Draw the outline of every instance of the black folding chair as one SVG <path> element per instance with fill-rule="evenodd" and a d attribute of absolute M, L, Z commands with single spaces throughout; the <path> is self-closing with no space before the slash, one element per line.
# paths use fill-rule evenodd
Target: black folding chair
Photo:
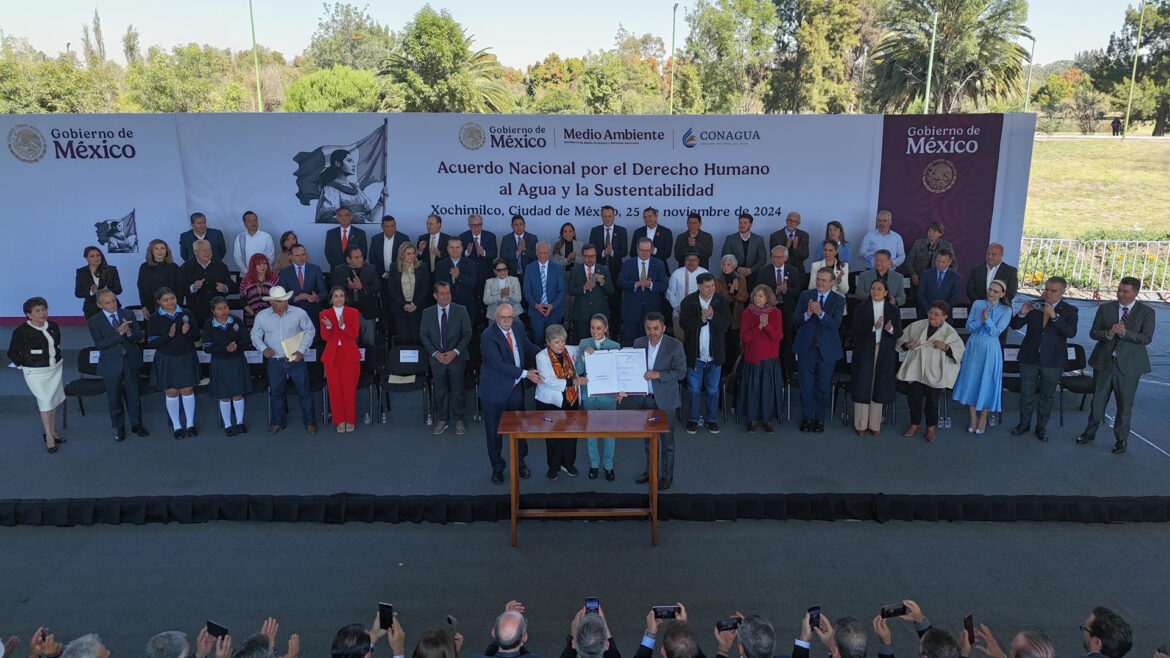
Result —
<path fill-rule="evenodd" d="M 91 346 L 81 349 L 78 355 L 77 367 L 80 377 L 71 381 L 63 387 L 67 398 L 62 410 L 62 428 L 67 427 L 68 397 L 76 397 L 78 402 L 81 415 L 86 415 L 82 398 L 103 395 L 107 392 L 104 380 L 97 373 L 97 361 L 91 363 L 91 354 L 97 351 L 97 347 Z"/>
<path fill-rule="evenodd" d="M 431 395 L 428 363 L 425 351 L 421 346 L 397 345 L 389 350 L 386 371 L 386 383 L 382 391 L 385 412 L 391 412 L 391 393 L 405 393 L 422 390 L 423 397 L 422 412 L 425 425 L 433 425 L 433 415 L 431 411 Z M 404 361 L 402 352 L 413 353 L 413 359 Z"/>
<path fill-rule="evenodd" d="M 1082 398 L 1078 409 L 1083 410 L 1087 397 L 1094 393 L 1094 386 L 1093 375 L 1086 373 L 1087 361 L 1085 348 L 1079 344 L 1071 344 L 1067 346 L 1070 353 L 1064 372 L 1059 381 L 1059 421 L 1062 426 L 1064 409 L 1063 405 L 1064 391 L 1069 391 L 1075 394 L 1081 394 Z"/>

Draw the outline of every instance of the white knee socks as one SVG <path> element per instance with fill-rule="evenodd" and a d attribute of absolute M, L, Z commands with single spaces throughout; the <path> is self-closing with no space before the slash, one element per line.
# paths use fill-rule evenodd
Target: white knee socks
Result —
<path fill-rule="evenodd" d="M 245 406 L 245 402 L 243 398 L 231 401 L 235 411 L 236 424 L 244 424 Z"/>
<path fill-rule="evenodd" d="M 195 399 L 194 394 L 181 396 L 183 409 L 186 417 L 186 427 L 190 428 L 195 426 L 194 418 L 195 410 Z"/>
<path fill-rule="evenodd" d="M 167 411 L 172 423 L 174 431 L 182 429 L 182 426 L 180 414 L 180 400 L 178 396 L 165 398 Z"/>
<path fill-rule="evenodd" d="M 230 400 L 226 401 L 222 400 L 218 402 L 224 428 L 231 428 L 233 425 L 231 417 L 232 405 Z"/>

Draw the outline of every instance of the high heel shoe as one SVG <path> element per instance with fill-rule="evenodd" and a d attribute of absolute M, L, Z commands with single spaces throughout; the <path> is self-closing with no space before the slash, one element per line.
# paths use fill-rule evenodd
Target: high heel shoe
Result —
<path fill-rule="evenodd" d="M 46 434 L 43 434 L 42 437 L 46 447 L 47 453 L 54 454 L 58 452 L 58 449 L 56 445 L 50 446 L 48 444 L 48 439 Z"/>

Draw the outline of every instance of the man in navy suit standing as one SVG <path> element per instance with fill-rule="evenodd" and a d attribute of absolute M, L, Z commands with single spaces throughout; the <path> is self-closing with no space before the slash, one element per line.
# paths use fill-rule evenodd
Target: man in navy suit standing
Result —
<path fill-rule="evenodd" d="M 616 211 L 612 206 L 606 205 L 600 209 L 602 224 L 591 228 L 589 242 L 597 248 L 598 263 L 604 266 L 613 275 L 620 274 L 623 260 L 628 254 L 628 244 L 626 228 L 615 224 Z M 621 328 L 620 313 L 622 296 L 620 290 L 609 296 L 609 310 L 611 330 L 615 336 Z"/>
<path fill-rule="evenodd" d="M 115 434 L 115 441 L 122 441 L 126 438 L 125 417 L 130 415 L 131 431 L 142 438 L 150 433 L 143 427 L 138 383 L 142 359 L 139 343 L 143 337 L 143 333 L 132 312 L 119 308 L 116 295 L 107 288 L 97 292 L 96 299 L 101 311 L 91 316 L 87 322 L 94 344 L 101 352 L 97 370 L 105 382 L 109 413 Z"/>
<path fill-rule="evenodd" d="M 798 360 L 802 421 L 800 427 L 801 432 L 823 432 L 825 417 L 831 393 L 832 375 L 837 361 L 844 356 L 838 332 L 844 309 L 845 298 L 831 289 L 836 277 L 832 269 L 825 267 L 816 272 L 816 288 L 802 292 L 792 318 L 796 331 L 793 348 Z"/>
<path fill-rule="evenodd" d="M 184 263 L 194 258 L 193 246 L 197 240 L 206 240 L 210 243 L 212 250 L 212 260 L 223 261 L 226 255 L 226 244 L 222 232 L 213 228 L 208 228 L 206 216 L 200 212 L 196 212 L 190 215 L 191 229 L 182 233 L 180 237 L 180 255 Z"/>
<path fill-rule="evenodd" d="M 539 345 L 544 343 L 545 330 L 549 325 L 562 323 L 564 315 L 564 301 L 566 286 L 563 267 L 558 266 L 550 261 L 551 247 L 548 243 L 541 241 L 536 246 L 536 260 L 526 266 L 522 286 L 523 296 L 528 305 L 533 338 Z"/>
<path fill-rule="evenodd" d="M 291 303 L 306 312 L 311 319 L 316 318 L 320 310 L 327 291 L 321 269 L 316 265 L 308 262 L 307 252 L 302 244 L 295 244 L 290 248 L 291 264 L 282 269 L 278 277 L 278 285 L 293 294 Z"/>
<path fill-rule="evenodd" d="M 668 261 L 672 253 L 674 241 L 672 230 L 658 224 L 658 211 L 652 207 L 648 207 L 643 210 L 644 226 L 634 230 L 631 240 L 631 251 L 637 251 L 636 247 L 639 240 L 645 237 L 651 239 L 653 244 L 651 255 L 663 262 L 664 266 Z"/>
<path fill-rule="evenodd" d="M 527 265 L 536 259 L 535 249 L 538 239 L 536 235 L 526 233 L 524 218 L 518 214 L 513 216 L 511 222 L 512 232 L 500 239 L 499 256 L 509 265 L 509 273 L 522 279 Z"/>
<path fill-rule="evenodd" d="M 944 249 L 939 251 L 935 256 L 935 267 L 922 271 L 919 275 L 919 285 L 917 291 L 918 319 L 925 319 L 932 303 L 939 300 L 947 302 L 949 308 L 953 308 L 958 301 L 961 288 L 961 278 L 957 271 L 949 268 L 954 258 L 949 251 Z"/>
<path fill-rule="evenodd" d="M 460 234 L 460 238 L 464 247 L 464 256 L 476 264 L 476 298 L 482 300 L 484 284 L 487 279 L 493 277 L 492 266 L 498 255 L 497 239 L 494 233 L 484 230 L 482 217 L 477 214 L 471 214 L 468 219 L 469 230 Z"/>
<path fill-rule="evenodd" d="M 495 484 L 503 484 L 503 471 L 508 465 L 502 455 L 503 440 L 497 429 L 503 412 L 524 410 L 523 381 L 527 379 L 537 385 L 544 380 L 536 369 L 526 369 L 524 364 L 532 360 L 540 349 L 526 338 L 522 325 L 515 324 L 515 310 L 510 302 L 501 302 L 496 309 L 494 321 L 481 335 L 481 348 L 482 360 L 479 389 L 488 453 L 492 469 L 491 481 Z M 525 463 L 528 449 L 526 441 L 520 440 L 518 448 L 520 478 L 530 478 L 530 472 Z"/>
<path fill-rule="evenodd" d="M 360 228 L 352 226 L 353 220 L 352 210 L 343 207 L 338 209 L 335 214 L 339 226 L 328 230 L 325 237 L 324 253 L 331 270 L 345 264 L 351 244 L 360 247 L 364 259 L 369 257 L 368 241 L 365 232 Z"/>
<path fill-rule="evenodd" d="M 668 283 L 665 267 L 662 261 L 652 255 L 653 245 L 650 239 L 644 237 L 635 244 L 637 257 L 625 260 L 618 278 L 618 288 L 623 291 L 621 310 L 623 320 L 622 343 L 629 345 L 644 332 L 644 319 L 648 313 L 662 310 L 662 295 L 665 291 Z"/>
<path fill-rule="evenodd" d="M 1035 437 L 1043 442 L 1047 440 L 1046 426 L 1054 406 L 1056 388 L 1067 361 L 1067 341 L 1077 334 L 1078 315 L 1076 307 L 1061 300 L 1068 284 L 1063 277 L 1053 276 L 1046 281 L 1041 301 L 1024 303 L 1018 313 L 1012 317 L 1009 326 L 1014 329 L 1027 328 L 1018 353 L 1020 385 L 1019 422 L 1010 432 L 1017 437 L 1029 431 L 1034 408 L 1036 412 Z"/>
<path fill-rule="evenodd" d="M 447 256 L 436 263 L 435 276 L 435 283 L 444 282 L 450 284 L 450 292 L 455 303 L 465 308 L 470 317 L 476 315 L 479 304 L 475 293 L 476 275 L 475 265 L 468 259 L 464 257 L 463 244 L 459 238 L 451 238 L 447 243 L 446 250 Z"/>

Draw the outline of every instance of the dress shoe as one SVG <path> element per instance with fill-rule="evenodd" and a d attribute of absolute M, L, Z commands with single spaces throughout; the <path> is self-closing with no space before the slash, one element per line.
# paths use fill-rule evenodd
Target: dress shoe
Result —
<path fill-rule="evenodd" d="M 60 436 L 56 436 L 54 440 L 55 444 L 59 445 L 67 443 L 67 441 L 65 437 Z"/>
<path fill-rule="evenodd" d="M 866 434 L 866 430 L 859 430 L 855 429 L 856 434 L 859 436 L 863 436 Z"/>
<path fill-rule="evenodd" d="M 757 428 L 757 422 L 753 421 L 748 423 L 747 428 L 747 433 L 755 433 Z"/>
<path fill-rule="evenodd" d="M 880 430 L 870 430 L 870 433 L 875 437 L 881 436 L 880 435 Z"/>
<path fill-rule="evenodd" d="M 1041 427 L 1037 427 L 1035 431 L 1035 436 L 1038 440 L 1043 441 L 1048 441 L 1048 436 L 1046 428 Z"/>
<path fill-rule="evenodd" d="M 346 431 L 346 427 L 347 427 L 346 423 L 341 423 L 337 425 L 336 424 L 336 429 L 337 433 L 345 433 Z"/>
<path fill-rule="evenodd" d="M 635 480 L 635 484 L 645 484 L 649 482 L 649 477 L 648 473 L 644 472 L 638 476 Z"/>
<path fill-rule="evenodd" d="M 803 433 L 811 432 L 813 425 L 812 421 L 806 420 L 802 420 L 802 421 L 799 427 L 799 431 Z"/>
<path fill-rule="evenodd" d="M 672 485 L 672 478 L 661 478 L 659 479 L 657 487 L 659 491 L 664 491 L 670 489 Z"/>
<path fill-rule="evenodd" d="M 123 429 L 119 429 L 115 431 L 114 441 L 119 442 L 124 441 L 126 437 L 126 431 Z M 55 441 L 58 443 L 60 441 Z"/>
<path fill-rule="evenodd" d="M 1086 444 L 1095 440 L 1095 435 L 1081 434 L 1076 440 L 1076 444 L 1082 445 Z"/>
<path fill-rule="evenodd" d="M 814 422 L 812 431 L 815 433 L 824 433 L 825 429 L 824 421 L 819 420 Z"/>
<path fill-rule="evenodd" d="M 1112 454 L 1122 454 L 1126 452 L 1127 448 L 1127 440 L 1124 439 L 1116 441 L 1114 446 L 1112 449 Z"/>
<path fill-rule="evenodd" d="M 491 475 L 491 482 L 498 485 L 503 483 L 504 479 L 502 471 L 493 471 Z"/>
<path fill-rule="evenodd" d="M 173 433 L 174 439 L 179 440 L 186 438 L 186 431 L 183 429 L 176 429 Z"/>
<path fill-rule="evenodd" d="M 556 470 L 549 470 L 547 473 L 547 478 L 550 480 L 556 480 L 558 476 L 558 471 Z"/>
<path fill-rule="evenodd" d="M 903 436 L 906 437 L 912 437 L 916 435 L 919 429 L 919 425 L 911 425 L 904 431 Z"/>
<path fill-rule="evenodd" d="M 713 421 L 706 421 L 706 427 L 709 434 L 719 434 L 720 430 L 717 422 Z"/>
<path fill-rule="evenodd" d="M 281 425 L 270 425 L 266 431 L 266 435 L 271 435 L 275 434 L 285 428 Z"/>
<path fill-rule="evenodd" d="M 763 424 L 763 428 L 765 432 L 769 434 L 773 434 L 774 433 L 774 429 L 772 425 L 768 422 L 764 422 Z"/>
<path fill-rule="evenodd" d="M 561 465 L 560 470 L 564 472 L 571 477 L 575 477 L 578 475 L 578 471 L 574 465 L 567 465 L 569 466 Z"/>
<path fill-rule="evenodd" d="M 467 429 L 465 424 L 463 420 L 458 420 L 455 424 L 455 435 L 463 435 L 466 433 Z"/>
<path fill-rule="evenodd" d="M 447 428 L 448 424 L 446 421 L 436 421 L 432 433 L 434 435 L 439 435 L 445 432 Z"/>
<path fill-rule="evenodd" d="M 588 471 L 588 479 L 593 480 L 598 479 L 599 469 L 590 467 Z"/>
<path fill-rule="evenodd" d="M 1027 433 L 1030 429 L 1028 425 L 1021 424 L 1016 426 L 1011 430 L 1010 434 L 1013 436 L 1019 436 Z"/>
<path fill-rule="evenodd" d="M 928 426 L 925 430 L 925 437 L 927 442 L 934 442 L 935 438 L 935 426 Z"/>
<path fill-rule="evenodd" d="M 186 435 L 190 437 L 194 437 L 198 436 L 198 428 L 193 425 L 186 428 Z"/>
<path fill-rule="evenodd" d="M 248 430 L 246 424 L 241 422 L 236 425 L 238 435 L 239 434 L 246 434 Z"/>
<path fill-rule="evenodd" d="M 224 430 L 226 437 L 233 437 L 237 435 L 237 430 L 234 425 L 225 428 Z"/>
<path fill-rule="evenodd" d="M 519 474 L 520 478 L 525 479 L 529 479 L 531 476 L 531 472 L 525 464 L 520 467 Z"/>
<path fill-rule="evenodd" d="M 605 469 L 605 479 L 608 481 L 615 481 L 616 477 L 614 471 L 611 469 Z"/>
<path fill-rule="evenodd" d="M 318 427 L 314 424 L 312 425 L 306 425 L 305 428 L 307 433 L 314 436 L 317 432 Z"/>
<path fill-rule="evenodd" d="M 698 429 L 698 423 L 695 421 L 688 421 L 686 424 L 685 429 L 688 434 L 696 434 Z"/>
<path fill-rule="evenodd" d="M 149 436 L 149 433 L 145 427 L 141 425 L 135 425 L 131 427 L 131 431 L 136 435 L 140 437 L 144 437 Z"/>

